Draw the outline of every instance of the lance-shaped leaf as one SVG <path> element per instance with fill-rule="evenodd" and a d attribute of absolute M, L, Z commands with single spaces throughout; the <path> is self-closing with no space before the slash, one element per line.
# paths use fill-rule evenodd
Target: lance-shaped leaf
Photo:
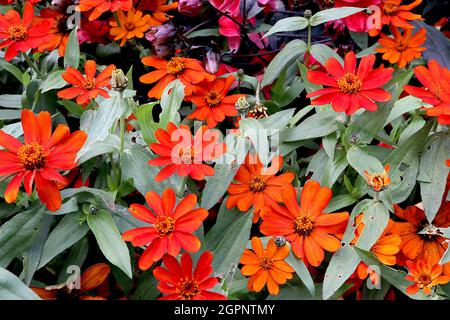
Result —
<path fill-rule="evenodd" d="M 304 140 L 327 136 L 331 133 L 336 131 L 338 128 L 337 120 L 338 122 L 340 118 L 340 114 L 330 110 L 326 111 L 319 112 L 309 117 L 304 120 L 297 126 L 293 128 L 286 130 L 282 135 L 282 140 L 286 142 Z"/>
<path fill-rule="evenodd" d="M 307 28 L 309 23 L 307 18 L 302 17 L 291 17 L 283 19 L 277 21 L 273 27 L 263 36 L 266 37 L 279 32 L 298 31 Z"/>
<path fill-rule="evenodd" d="M 69 48 L 66 52 L 64 56 L 64 67 L 66 68 L 68 67 L 72 67 L 78 70 L 80 58 L 80 50 L 78 38 L 77 33 L 79 28 L 75 28 L 70 32 L 66 47 Z"/>
<path fill-rule="evenodd" d="M 317 26 L 326 22 L 341 19 L 362 11 L 366 10 L 366 8 L 350 7 L 342 7 L 338 8 L 334 8 L 320 11 L 313 15 L 310 19 L 310 24 L 313 26 Z"/>
<path fill-rule="evenodd" d="M 37 295 L 16 276 L 7 270 L 0 267 L 0 300 L 41 300 Z"/>

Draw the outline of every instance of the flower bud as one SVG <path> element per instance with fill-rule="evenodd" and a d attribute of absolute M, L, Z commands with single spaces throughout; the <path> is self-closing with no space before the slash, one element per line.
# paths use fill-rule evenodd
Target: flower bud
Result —
<path fill-rule="evenodd" d="M 178 3 L 178 11 L 182 14 L 191 17 L 193 17 L 198 16 L 202 8 L 203 0 L 179 0 Z"/>
<path fill-rule="evenodd" d="M 312 17 L 312 11 L 308 9 L 304 11 L 304 18 L 309 19 Z"/>
<path fill-rule="evenodd" d="M 211 50 L 209 50 L 206 55 L 206 58 L 204 62 L 205 69 L 208 73 L 215 74 L 217 71 L 218 73 L 220 62 L 220 56 L 218 53 L 214 52 Z"/>
<path fill-rule="evenodd" d="M 238 100 L 235 105 L 236 109 L 240 112 L 238 113 L 245 113 L 246 110 L 250 108 L 250 106 L 245 96 L 241 96 Z"/>
<path fill-rule="evenodd" d="M 111 81 L 111 85 L 112 89 L 119 92 L 123 92 L 127 87 L 128 83 L 128 79 L 127 78 L 121 69 L 115 69 L 112 73 Z"/>

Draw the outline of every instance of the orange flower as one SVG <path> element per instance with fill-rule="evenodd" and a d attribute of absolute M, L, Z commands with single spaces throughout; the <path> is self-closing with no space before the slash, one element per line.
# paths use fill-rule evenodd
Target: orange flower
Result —
<path fill-rule="evenodd" d="M 120 10 L 125 11 L 129 11 L 132 7 L 132 0 L 80 0 L 77 9 L 80 11 L 88 11 L 93 9 L 89 17 L 89 21 L 95 20 L 100 17 L 103 13 L 108 12 L 115 12 Z"/>
<path fill-rule="evenodd" d="M 399 234 L 402 239 L 401 249 L 403 254 L 409 259 L 414 260 L 425 260 L 432 264 L 438 263 L 445 252 L 448 246 L 445 238 L 438 234 L 419 234 L 425 228 L 445 228 L 450 227 L 450 202 L 444 202 L 434 220 L 432 224 L 429 224 L 423 210 L 416 206 L 410 206 L 403 210 L 399 205 L 394 205 L 394 209 L 396 216 L 407 222 L 396 222 L 391 232 Z M 444 264 L 444 273 L 450 276 L 450 263 Z"/>
<path fill-rule="evenodd" d="M 37 50 L 40 52 L 51 51 L 57 49 L 59 56 L 64 56 L 69 35 L 69 33 L 67 30 L 67 24 L 66 26 L 67 19 L 66 15 L 54 9 L 49 8 L 45 8 L 40 11 L 40 17 L 47 19 L 52 19 L 53 23 L 52 27 L 50 31 L 52 38 L 47 42 L 40 45 Z"/>
<path fill-rule="evenodd" d="M 376 192 L 380 192 L 384 190 L 390 185 L 391 181 L 391 180 L 388 174 L 390 168 L 389 164 L 386 164 L 384 168 L 384 172 L 382 173 L 377 173 L 371 174 L 366 170 L 364 173 L 367 182 L 369 186 L 372 190 Z"/>
<path fill-rule="evenodd" d="M 143 11 L 150 12 L 151 19 L 150 20 L 150 26 L 158 26 L 171 19 L 173 16 L 166 14 L 167 11 L 174 10 L 178 9 L 178 2 L 173 2 L 167 5 L 167 0 L 135 0 L 135 2 L 139 2 L 139 9 Z"/>
<path fill-rule="evenodd" d="M 208 215 L 208 211 L 202 208 L 194 209 L 197 204 L 197 195 L 191 194 L 185 197 L 176 206 L 176 197 L 174 191 L 169 188 L 163 191 L 162 198 L 155 191 L 149 191 L 146 195 L 146 201 L 151 210 L 140 204 L 132 204 L 129 209 L 129 212 L 138 219 L 152 225 L 148 227 L 140 227 L 126 231 L 122 236 L 125 241 L 129 241 L 135 246 L 149 245 L 139 260 L 139 268 L 143 270 L 149 269 L 153 263 L 159 260 L 167 253 L 173 256 L 178 255 L 181 249 L 191 252 L 197 252 L 201 246 L 201 241 L 192 233 L 199 228 Z"/>
<path fill-rule="evenodd" d="M 272 162 L 272 167 L 265 170 L 257 155 L 252 155 L 248 154 L 246 158 L 246 162 L 240 167 L 234 178 L 237 183 L 233 183 L 228 187 L 229 196 L 226 203 L 227 208 L 230 209 L 237 206 L 240 211 L 247 212 L 253 204 L 254 212 L 253 222 L 255 223 L 260 219 L 260 210 L 274 201 L 282 202 L 281 194 L 283 186 L 291 183 L 295 177 L 294 173 L 290 172 L 275 176 L 282 166 L 283 160 L 281 156 L 275 158 Z M 273 172 L 272 175 L 269 170 Z"/>
<path fill-rule="evenodd" d="M 199 61 L 194 59 L 188 58 L 174 57 L 167 61 L 160 58 L 151 56 L 152 57 L 145 57 L 141 60 L 144 65 L 153 67 L 157 69 L 146 74 L 140 77 L 140 81 L 145 84 L 151 84 L 157 82 L 148 93 L 148 97 L 160 99 L 166 86 L 175 79 L 179 79 L 185 86 L 185 95 L 188 96 L 192 95 L 193 89 L 193 85 L 197 84 L 205 80 L 210 81 L 215 80 L 214 76 L 206 72 Z"/>
<path fill-rule="evenodd" d="M 110 33 L 114 38 L 115 41 L 121 39 L 120 46 L 123 46 L 127 40 L 134 38 L 143 38 L 145 33 L 150 27 L 150 21 L 151 17 L 149 15 L 145 15 L 140 11 L 135 11 L 132 7 L 125 16 L 124 11 L 118 11 L 117 15 L 118 21 L 114 20 L 110 21 L 111 28 Z"/>
<path fill-rule="evenodd" d="M 438 117 L 438 122 L 443 125 L 450 125 L 450 70 L 441 66 L 436 60 L 430 60 L 428 63 L 428 69 L 424 66 L 419 66 L 414 69 L 414 73 L 417 78 L 425 88 L 421 88 L 407 85 L 404 89 L 410 94 L 423 100 L 423 102 L 434 106 L 430 108 L 426 108 L 427 115 Z"/>
<path fill-rule="evenodd" d="M 50 32 L 53 22 L 52 20 L 42 19 L 34 20 L 34 9 L 32 3 L 26 2 L 22 19 L 17 11 L 13 10 L 9 10 L 5 15 L 0 14 L 0 49 L 8 47 L 5 53 L 5 61 L 11 61 L 19 52 L 26 53 L 28 50 L 36 48 L 50 40 L 52 36 Z"/>
<path fill-rule="evenodd" d="M 399 68 L 405 68 L 408 63 L 421 57 L 422 52 L 426 50 L 426 48 L 421 46 L 426 42 L 426 30 L 423 28 L 413 35 L 413 29 L 406 29 L 403 36 L 397 28 L 392 27 L 391 29 L 394 39 L 389 37 L 382 33 L 378 42 L 382 47 L 375 48 L 377 52 L 383 53 L 382 58 L 392 64 L 397 63 Z"/>
<path fill-rule="evenodd" d="M 227 94 L 234 80 L 235 80 L 233 76 L 229 76 L 226 78 L 217 78 L 215 81 L 202 83 L 193 88 L 193 95 L 185 99 L 195 103 L 196 109 L 187 117 L 190 119 L 196 119 L 207 122 L 208 127 L 213 128 L 220 122 L 224 120 L 225 116 L 232 117 L 237 115 L 238 113 L 235 105 L 241 94 L 235 94 L 227 96 Z"/>
<path fill-rule="evenodd" d="M 296 271 L 287 263 L 283 260 L 288 256 L 290 251 L 288 246 L 277 247 L 273 239 L 270 239 L 265 250 L 264 248 L 261 239 L 257 237 L 253 237 L 251 240 L 253 250 L 245 249 L 241 257 L 240 263 L 242 264 L 241 273 L 245 276 L 250 276 L 247 287 L 249 291 L 260 292 L 267 283 L 268 292 L 272 295 L 277 295 L 279 292 L 279 285 L 285 284 L 288 279 L 292 279 L 292 273 Z"/>
<path fill-rule="evenodd" d="M 189 127 L 182 125 L 178 128 L 172 123 L 168 123 L 167 131 L 159 128 L 155 133 L 155 137 L 161 143 L 154 143 L 150 144 L 150 149 L 160 157 L 150 160 L 148 164 L 158 166 L 166 166 L 155 176 L 155 181 L 159 182 L 166 179 L 176 172 L 180 176 L 184 177 L 189 176 L 195 180 L 203 180 L 205 176 L 210 176 L 214 175 L 214 169 L 201 162 L 217 159 L 225 153 L 227 146 L 223 143 L 217 143 L 219 137 L 218 133 L 208 129 L 206 126 L 202 126 L 193 137 Z"/>
<path fill-rule="evenodd" d="M 99 94 L 105 98 L 109 98 L 109 95 L 105 88 L 110 88 L 111 73 L 115 69 L 115 65 L 110 65 L 103 70 L 98 76 L 96 76 L 97 66 L 96 62 L 92 60 L 88 60 L 85 64 L 85 77 L 76 69 L 72 67 L 68 67 L 61 77 L 68 83 L 73 85 L 73 87 L 67 88 L 60 91 L 57 94 L 59 98 L 68 99 L 72 99 L 76 97 L 76 102 L 81 105 L 88 105 L 91 99 L 96 99 Z"/>
<path fill-rule="evenodd" d="M 416 294 L 420 289 L 426 294 L 431 294 L 433 286 L 449 283 L 450 279 L 448 276 L 442 275 L 443 267 L 437 263 L 429 263 L 423 260 L 421 260 L 416 263 L 407 260 L 407 266 L 410 273 L 404 278 L 415 283 L 406 288 L 406 292 L 410 294 Z"/>
<path fill-rule="evenodd" d="M 421 15 L 414 14 L 409 11 L 421 4 L 422 0 L 416 0 L 411 3 L 407 5 L 401 5 L 402 0 L 382 0 L 382 3 L 380 4 L 381 12 L 381 23 L 380 28 L 374 28 L 368 31 L 370 36 L 377 36 L 381 30 L 383 25 L 390 25 L 404 29 L 412 29 L 415 27 L 407 21 L 419 20 L 423 20 Z"/>
<path fill-rule="evenodd" d="M 211 266 L 213 255 L 207 251 L 201 255 L 194 270 L 191 256 L 187 253 L 182 254 L 180 264 L 174 256 L 164 255 L 163 262 L 166 268 L 162 267 L 156 267 L 152 273 L 159 282 L 157 288 L 165 295 L 157 300 L 226 300 L 226 296 L 214 292 L 208 291 L 218 284 L 218 279 L 211 276 L 213 270 Z"/>
<path fill-rule="evenodd" d="M 40 199 L 50 211 L 55 211 L 60 208 L 62 200 L 57 183 L 65 183 L 65 179 L 58 171 L 72 170 L 76 165 L 75 160 L 78 152 L 85 143 L 87 136 L 84 131 L 77 131 L 71 134 L 69 128 L 65 125 L 59 124 L 52 135 L 51 117 L 48 112 L 40 112 L 36 117 L 31 110 L 25 109 L 21 115 L 22 125 L 24 133 L 24 143 L 10 135 L 0 130 L 0 145 L 7 150 L 0 150 L 0 176 L 4 177 L 13 176 L 5 191 L 5 201 L 12 204 L 16 199 L 23 180 L 25 190 L 30 196 L 33 190 L 33 183 L 35 182 L 38 195 Z"/>
<path fill-rule="evenodd" d="M 99 263 L 90 267 L 82 273 L 80 281 L 80 288 L 76 288 L 68 287 L 65 283 L 60 285 L 50 286 L 43 288 L 32 287 L 31 289 L 44 300 L 70 299 L 89 300 L 105 300 L 105 297 L 97 295 L 98 296 L 84 295 L 89 291 L 94 290 L 105 284 L 110 272 L 110 267 L 104 263 Z"/>
<path fill-rule="evenodd" d="M 281 206 L 276 203 L 271 203 L 271 210 L 267 210 L 262 216 L 263 221 L 260 227 L 261 232 L 265 235 L 272 236 L 283 236 L 291 243 L 291 247 L 295 255 L 316 267 L 320 265 L 324 258 L 324 250 L 331 252 L 337 251 L 341 245 L 340 239 L 344 232 L 350 215 L 346 212 L 330 214 L 322 213 L 327 206 L 332 196 L 332 190 L 326 187 L 321 188 L 320 184 L 316 181 L 309 180 L 305 185 L 301 193 L 300 206 L 297 200 L 297 195 L 293 185 L 286 185 L 282 190 L 281 196 L 285 206 Z"/>
<path fill-rule="evenodd" d="M 450 166 L 450 159 L 447 159 L 446 162 L 446 164 L 449 168 Z"/>

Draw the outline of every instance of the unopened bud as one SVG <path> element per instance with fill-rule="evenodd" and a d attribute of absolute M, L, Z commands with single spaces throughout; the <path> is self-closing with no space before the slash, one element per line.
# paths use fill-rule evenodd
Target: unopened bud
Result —
<path fill-rule="evenodd" d="M 245 96 L 241 96 L 238 100 L 235 105 L 236 109 L 241 113 L 244 113 L 250 106 Z"/>
<path fill-rule="evenodd" d="M 206 55 L 206 58 L 204 62 L 205 70 L 209 73 L 214 74 L 219 70 L 220 60 L 220 56 L 218 53 L 214 52 L 211 50 L 209 50 Z"/>
<path fill-rule="evenodd" d="M 286 244 L 286 240 L 284 236 L 279 236 L 275 237 L 274 241 L 277 247 L 284 247 Z"/>
<path fill-rule="evenodd" d="M 305 10 L 304 12 L 304 16 L 306 19 L 310 19 L 312 16 L 312 11 L 308 9 L 309 10 Z"/>
<path fill-rule="evenodd" d="M 111 81 L 111 85 L 112 89 L 119 92 L 123 92 L 127 87 L 128 83 L 128 79 L 125 75 L 121 69 L 115 69 L 112 73 Z"/>

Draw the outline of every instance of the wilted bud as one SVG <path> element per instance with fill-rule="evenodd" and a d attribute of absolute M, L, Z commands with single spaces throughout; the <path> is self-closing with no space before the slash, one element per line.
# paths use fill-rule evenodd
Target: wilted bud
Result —
<path fill-rule="evenodd" d="M 304 18 L 309 19 L 312 17 L 312 11 L 308 9 L 309 10 L 305 10 L 304 13 Z"/>
<path fill-rule="evenodd" d="M 256 103 L 253 109 L 249 112 L 249 116 L 256 119 L 260 119 L 268 117 L 267 108 L 263 103 L 259 102 L 257 103 Z"/>
<path fill-rule="evenodd" d="M 173 24 L 169 23 L 166 24 L 150 28 L 149 32 L 146 33 L 145 38 L 149 41 L 155 44 L 162 44 L 168 41 L 176 34 L 177 30 L 174 26 Z"/>
<path fill-rule="evenodd" d="M 239 69 L 237 72 L 237 76 L 240 78 L 242 78 L 245 74 L 243 69 Z"/>
<path fill-rule="evenodd" d="M 274 241 L 277 247 L 284 247 L 286 245 L 286 241 L 285 237 L 281 236 L 276 236 L 278 237 L 275 237 Z"/>
<path fill-rule="evenodd" d="M 389 177 L 388 173 L 390 169 L 390 165 L 386 164 L 384 168 L 384 172 L 382 173 L 377 173 L 371 174 L 366 170 L 364 173 L 367 182 L 369 186 L 372 190 L 376 192 L 380 192 L 384 190 L 390 185 L 391 181 L 390 177 Z"/>
<path fill-rule="evenodd" d="M 197 16 L 200 12 L 202 8 L 203 0 L 179 0 L 178 3 L 178 11 L 182 14 L 190 17 L 194 17 Z"/>
<path fill-rule="evenodd" d="M 247 101 L 245 96 L 241 96 L 238 100 L 235 105 L 236 108 L 240 114 L 245 114 L 246 112 L 250 107 L 249 103 Z"/>
<path fill-rule="evenodd" d="M 119 92 L 123 92 L 127 87 L 128 83 L 128 79 L 127 78 L 121 69 L 115 69 L 112 73 L 111 81 L 111 85 L 112 89 Z"/>
<path fill-rule="evenodd" d="M 220 60 L 220 56 L 218 53 L 214 52 L 211 50 L 209 50 L 206 55 L 206 58 L 204 62 L 205 70 L 209 73 L 214 74 L 219 70 Z"/>

